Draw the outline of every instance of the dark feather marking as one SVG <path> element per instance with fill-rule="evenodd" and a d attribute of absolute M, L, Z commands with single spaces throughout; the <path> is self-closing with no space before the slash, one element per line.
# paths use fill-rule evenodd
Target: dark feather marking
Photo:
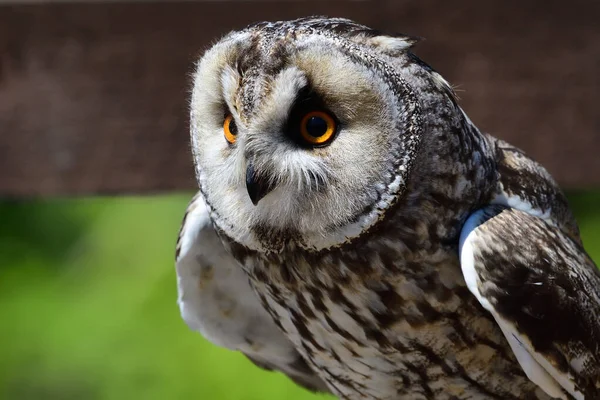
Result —
<path fill-rule="evenodd" d="M 298 313 L 294 310 L 290 308 L 291 320 L 298 331 L 302 339 L 311 343 L 316 350 L 321 351 L 325 351 L 325 348 L 320 345 L 315 339 L 311 332 L 309 330 L 307 326 L 307 322 L 304 316 Z"/>
<path fill-rule="evenodd" d="M 455 366 L 457 374 L 462 379 L 467 382 L 473 387 L 477 389 L 480 393 L 485 395 L 491 398 L 501 400 L 520 400 L 519 398 L 514 396 L 509 393 L 505 393 L 502 395 L 500 395 L 495 392 L 493 392 L 483 386 L 481 383 L 470 377 L 461 365 L 457 364 Z"/>
<path fill-rule="evenodd" d="M 420 368 L 409 362 L 405 362 L 407 369 L 413 373 L 418 377 L 420 386 L 423 390 L 424 394 L 428 400 L 434 400 L 434 394 L 429 384 L 429 378 L 423 368 Z"/>
<path fill-rule="evenodd" d="M 317 310 L 323 313 L 328 313 L 328 309 L 323 302 L 323 294 L 321 291 L 317 290 L 312 290 L 308 293 L 310 293 L 312 302 L 316 310 Z"/>
<path fill-rule="evenodd" d="M 392 345 L 386 336 L 376 327 L 366 327 L 363 329 L 367 339 L 375 341 L 382 349 L 388 348 L 392 348 Z"/>
<path fill-rule="evenodd" d="M 301 312 L 303 313 L 306 318 L 311 319 L 315 319 L 316 317 L 314 313 L 307 303 L 306 300 L 305 296 L 301 295 L 297 297 L 298 306 Z"/>
<path fill-rule="evenodd" d="M 344 343 L 344 346 L 346 350 L 350 352 L 351 356 L 358 359 L 360 357 L 358 353 L 352 348 L 352 346 L 346 343 Z"/>
<path fill-rule="evenodd" d="M 415 341 L 411 341 L 411 346 L 417 351 L 421 353 L 425 356 L 428 361 L 436 365 L 440 366 L 443 372 L 450 376 L 454 375 L 457 372 L 451 367 L 450 367 L 444 359 L 436 354 L 433 350 Z"/>
<path fill-rule="evenodd" d="M 288 268 L 287 264 L 282 264 L 280 267 L 280 271 L 281 277 L 284 282 L 289 285 L 293 285 L 296 281 L 296 278 L 292 271 Z"/>
<path fill-rule="evenodd" d="M 358 342 L 348 331 L 342 328 L 337 324 L 327 315 L 325 315 L 325 320 L 326 322 L 332 330 L 347 340 L 351 341 L 355 343 Z"/>
<path fill-rule="evenodd" d="M 403 386 L 406 387 L 410 386 L 411 384 L 411 380 L 409 375 L 407 374 L 402 370 L 397 370 L 393 373 L 397 376 L 401 378 Z"/>
<path fill-rule="evenodd" d="M 306 342 L 307 341 L 303 341 L 302 340 L 301 345 L 307 356 L 309 360 L 314 358 L 315 354 L 314 350 L 310 348 Z"/>
<path fill-rule="evenodd" d="M 387 329 L 392 325 L 397 322 L 403 317 L 402 312 L 402 308 L 404 301 L 393 288 L 387 286 L 383 289 L 374 291 L 378 295 L 381 302 L 386 308 L 385 312 L 380 312 L 376 310 L 372 310 L 373 315 L 376 319 L 381 330 Z"/>
<path fill-rule="evenodd" d="M 356 306 L 349 301 L 344 295 L 341 290 L 339 286 L 335 286 L 329 290 L 329 297 L 331 301 L 335 304 L 339 304 L 344 306 L 348 313 L 354 313 L 357 311 Z"/>
<path fill-rule="evenodd" d="M 425 301 L 415 303 L 418 309 L 424 317 L 424 323 L 429 324 L 436 322 L 443 318 L 443 314 L 438 311 L 427 302 Z"/>

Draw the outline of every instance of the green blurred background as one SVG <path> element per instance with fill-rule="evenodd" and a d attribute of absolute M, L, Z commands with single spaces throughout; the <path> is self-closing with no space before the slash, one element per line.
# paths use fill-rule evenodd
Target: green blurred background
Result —
<path fill-rule="evenodd" d="M 176 302 L 176 286 L 173 261 L 175 243 L 182 215 L 191 194 L 169 196 L 76 199 L 21 202 L 0 201 L 0 399 L 218 399 L 253 400 L 276 399 L 316 399 L 316 396 L 296 387 L 280 374 L 260 370 L 240 355 L 211 345 L 186 327 L 180 318 Z M 568 193 L 579 222 L 586 247 L 594 259 L 600 259 L 600 191 Z"/>

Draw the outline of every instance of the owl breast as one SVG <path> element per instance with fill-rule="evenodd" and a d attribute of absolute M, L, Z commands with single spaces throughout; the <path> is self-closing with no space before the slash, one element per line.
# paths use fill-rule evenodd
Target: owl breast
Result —
<path fill-rule="evenodd" d="M 547 399 L 524 375 L 494 321 L 480 309 L 466 288 L 457 261 L 451 252 L 437 250 L 434 254 L 406 257 L 395 256 L 389 246 L 383 254 L 373 248 L 374 240 L 370 246 L 352 251 L 333 252 L 319 257 L 308 254 L 299 257 L 297 251 L 287 256 L 267 257 L 245 255 L 240 258 L 250 273 L 251 281 L 261 300 L 280 327 L 312 367 L 339 398 L 350 399 Z"/>

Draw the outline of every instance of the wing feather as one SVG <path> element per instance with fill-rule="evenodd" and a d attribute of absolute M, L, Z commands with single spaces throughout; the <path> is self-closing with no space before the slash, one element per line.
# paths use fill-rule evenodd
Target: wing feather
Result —
<path fill-rule="evenodd" d="M 278 328 L 270 315 L 263 307 L 250 285 L 247 277 L 239 264 L 226 250 L 216 233 L 211 222 L 208 208 L 202 196 L 199 192 L 191 201 L 183 221 L 176 249 L 176 267 L 179 297 L 178 301 L 182 317 L 190 328 L 201 333 L 205 338 L 217 345 L 244 353 L 248 358 L 260 367 L 270 370 L 278 370 L 286 374 L 295 382 L 313 391 L 327 391 L 326 386 L 307 365 L 293 345 Z"/>
<path fill-rule="evenodd" d="M 460 247 L 461 266 L 468 288 L 484 308 L 492 314 L 504 333 L 520 364 L 530 379 L 538 385 L 550 396 L 563 399 L 600 399 L 600 272 L 581 246 L 559 228 L 525 212 L 499 205 L 488 207 L 473 214 L 466 222 L 461 234 Z"/>

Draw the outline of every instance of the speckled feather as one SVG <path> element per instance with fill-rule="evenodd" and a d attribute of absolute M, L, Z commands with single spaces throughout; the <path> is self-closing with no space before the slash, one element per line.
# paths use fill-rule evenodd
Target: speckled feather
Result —
<path fill-rule="evenodd" d="M 206 201 L 212 222 L 227 251 L 242 267 L 263 306 L 292 346 L 337 397 L 347 399 L 549 399 L 549 394 L 566 398 L 598 399 L 598 322 L 600 278 L 582 247 L 578 230 L 563 194 L 546 171 L 519 150 L 479 131 L 460 108 L 449 84 L 438 74 L 409 51 L 415 39 L 401 35 L 389 36 L 347 20 L 319 18 L 258 24 L 227 36 L 205 55 L 198 66 L 191 106 L 192 147 L 202 199 Z M 329 147 L 312 150 L 296 148 L 285 135 L 286 120 L 298 97 L 308 87 L 342 120 L 341 132 Z M 254 207 L 245 194 L 243 173 L 248 162 L 276 188 Z M 519 351 L 515 357 L 511 336 L 530 344 L 528 351 L 556 366 L 559 377 L 549 378 L 535 364 L 533 378 Z M 220 126 L 224 112 L 233 114 L 240 132 L 234 147 L 225 144 Z M 578 328 L 543 332 L 532 322 L 531 315 L 543 314 L 541 325 L 565 318 Z M 459 238 L 474 232 L 460 249 L 474 263 L 465 275 L 466 263 L 459 261 Z M 527 285 L 527 276 L 541 271 L 548 273 L 538 286 Z M 539 258 L 527 239 L 553 254 L 550 258 Z M 564 378 L 575 385 L 576 393 L 561 388 L 553 381 Z M 585 302 L 564 293 L 589 293 Z M 497 211 L 495 218 L 469 218 Z M 541 306 L 539 298 L 558 300 Z M 515 335 L 504 337 L 508 326 Z M 328 69 L 328 62 L 340 71 Z"/>

